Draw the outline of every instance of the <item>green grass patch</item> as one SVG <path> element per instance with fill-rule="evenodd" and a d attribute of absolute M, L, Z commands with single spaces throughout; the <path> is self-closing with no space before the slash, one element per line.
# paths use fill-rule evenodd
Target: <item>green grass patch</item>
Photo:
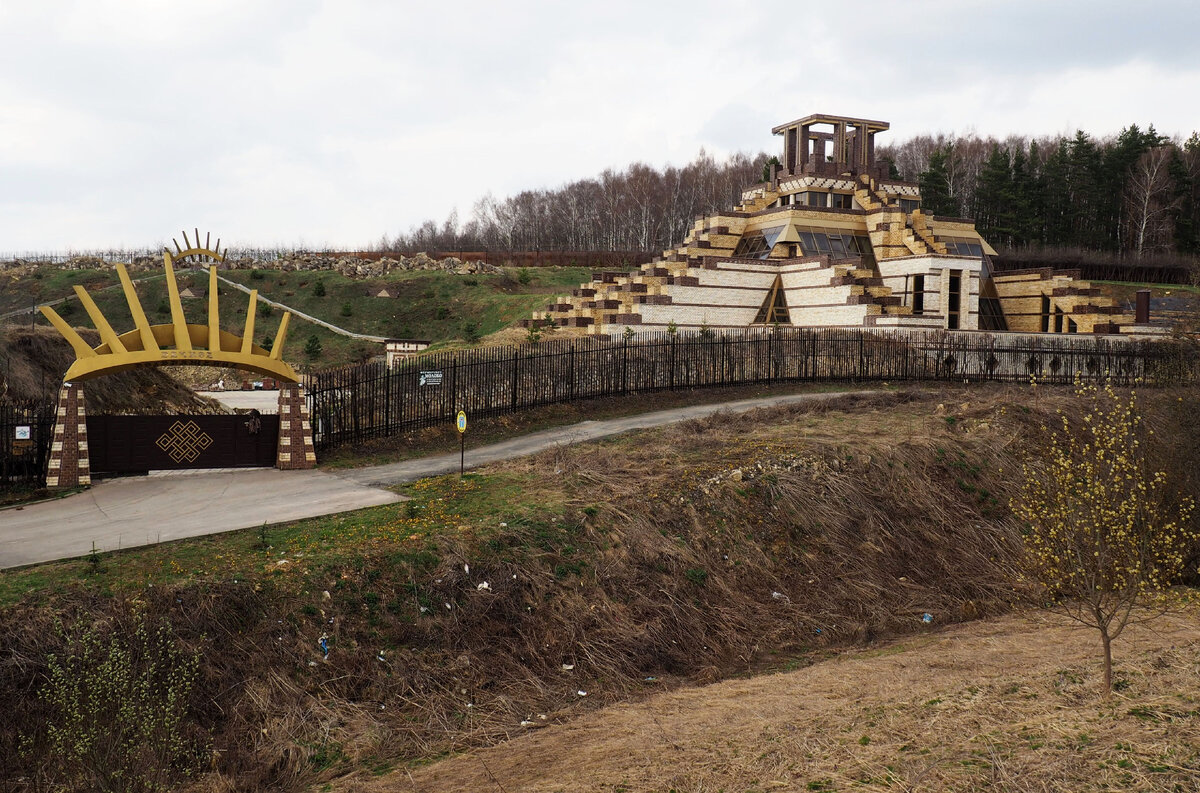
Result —
<path fill-rule="evenodd" d="M 429 339 L 436 348 L 466 344 L 468 336 L 491 334 L 540 309 L 557 296 L 590 279 L 590 267 L 547 267 L 529 269 L 524 283 L 517 268 L 506 268 L 502 273 L 465 276 L 439 271 L 396 272 L 380 278 L 352 279 L 331 271 L 282 271 L 264 268 L 221 272 L 222 277 L 259 291 L 259 295 L 353 332 L 375 336 Z M 68 270 L 41 268 L 31 276 L 0 284 L 0 313 L 70 297 L 69 322 L 85 326 L 92 325 L 73 294 L 72 286 L 83 285 L 118 332 L 134 327 L 116 273 L 108 269 Z M 293 316 L 284 353 L 287 360 L 318 368 L 355 362 L 383 352 L 380 345 L 350 338 Z M 152 324 L 168 322 L 166 280 L 161 272 L 132 273 L 141 304 Z M 222 282 L 218 292 L 222 328 L 239 335 L 243 332 L 248 295 Z M 276 334 L 281 311 L 266 312 L 266 304 L 260 302 L 254 336 L 257 344 Z M 182 301 L 188 322 L 206 324 L 208 299 L 191 298 Z M 193 287 L 208 290 L 207 273 L 181 272 L 176 275 L 180 288 Z M 304 344 L 315 334 L 321 344 L 321 355 L 311 359 L 303 353 Z M 399 294 L 397 298 L 375 297 L 386 286 Z"/>
<path fill-rule="evenodd" d="M 448 476 L 422 480 L 403 488 L 412 500 L 357 511 L 117 551 L 102 549 L 96 566 L 85 557 L 0 572 L 0 607 L 12 605 L 26 596 L 42 600 L 78 587 L 101 594 L 129 593 L 151 586 L 171 586 L 193 581 L 215 581 L 273 585 L 296 590 L 313 590 L 329 568 L 359 567 L 366 556 L 383 556 L 417 570 L 430 568 L 440 561 L 442 543 L 467 534 L 481 538 L 505 528 L 502 523 L 533 536 L 536 526 L 562 525 L 563 496 L 528 476 L 515 474 Z"/>

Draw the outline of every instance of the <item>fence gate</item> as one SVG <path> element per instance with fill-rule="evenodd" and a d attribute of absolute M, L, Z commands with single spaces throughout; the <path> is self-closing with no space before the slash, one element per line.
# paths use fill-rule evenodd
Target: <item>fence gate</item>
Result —
<path fill-rule="evenodd" d="M 16 405 L 0 403 L 0 489 L 43 486 L 52 442 L 55 418 L 54 403 L 48 402 L 43 404 L 28 404 Z"/>
<path fill-rule="evenodd" d="M 279 415 L 174 415 L 96 416 L 86 418 L 92 474 L 115 474 L 145 472 L 150 470 L 249 467 L 270 467 L 275 465 L 279 431 Z"/>

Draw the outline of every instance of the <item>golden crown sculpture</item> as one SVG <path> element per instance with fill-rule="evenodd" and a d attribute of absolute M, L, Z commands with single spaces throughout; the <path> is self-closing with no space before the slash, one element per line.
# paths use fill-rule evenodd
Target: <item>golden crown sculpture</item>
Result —
<path fill-rule="evenodd" d="M 258 293 L 251 289 L 243 334 L 239 336 L 220 329 L 217 270 L 215 264 L 209 266 L 208 325 L 187 324 L 174 271 L 174 263 L 189 260 L 197 262 L 223 262 L 219 238 L 214 249 L 209 249 L 209 234 L 200 248 L 199 232 L 196 228 L 194 246 L 183 231 L 185 248 L 172 238 L 177 253 L 164 248 L 164 263 L 171 316 L 170 324 L 150 325 L 124 265 L 116 266 L 135 329 L 118 335 L 84 288 L 76 285 L 74 290 L 100 335 L 102 344 L 93 348 L 49 306 L 40 306 L 41 312 L 72 346 L 77 358 L 66 374 L 64 381 L 80 381 L 145 365 L 165 365 L 174 364 L 227 366 L 260 373 L 285 382 L 299 382 L 299 375 L 281 358 L 291 313 L 284 312 L 270 351 L 253 344 Z"/>

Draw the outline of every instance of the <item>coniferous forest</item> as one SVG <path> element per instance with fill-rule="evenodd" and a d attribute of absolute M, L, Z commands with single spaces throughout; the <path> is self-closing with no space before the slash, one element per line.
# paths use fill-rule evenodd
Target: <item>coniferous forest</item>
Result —
<path fill-rule="evenodd" d="M 1200 135 L 1194 133 L 1185 141 L 1167 139 L 1153 129 L 1131 125 L 1113 137 L 1099 138 L 1080 130 L 1072 137 L 1010 137 L 1000 140 L 975 136 L 922 135 L 878 150 L 878 156 L 892 160 L 892 176 L 919 184 L 926 209 L 936 214 L 974 218 L 982 235 L 1003 252 L 1054 249 L 1099 252 L 1129 260 L 1177 253 L 1190 258 L 1200 252 Z M 696 216 L 727 210 L 740 201 L 741 190 L 763 180 L 770 155 L 737 153 L 721 161 L 702 151 L 690 164 L 657 168 L 639 163 L 550 189 L 530 189 L 502 199 L 489 195 L 477 200 L 466 223 L 453 214 L 441 222 L 429 220 L 411 230 L 380 240 L 380 249 L 403 250 L 432 249 L 659 251 L 680 243 Z"/>

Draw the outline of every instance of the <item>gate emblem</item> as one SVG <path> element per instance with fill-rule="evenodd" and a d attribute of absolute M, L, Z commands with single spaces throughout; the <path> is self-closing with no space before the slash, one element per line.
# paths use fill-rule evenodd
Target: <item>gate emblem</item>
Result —
<path fill-rule="evenodd" d="M 176 421 L 171 427 L 156 440 L 156 445 L 169 455 L 174 462 L 178 463 L 184 460 L 192 462 L 213 443 L 213 438 L 206 433 L 193 421 L 184 422 Z"/>

